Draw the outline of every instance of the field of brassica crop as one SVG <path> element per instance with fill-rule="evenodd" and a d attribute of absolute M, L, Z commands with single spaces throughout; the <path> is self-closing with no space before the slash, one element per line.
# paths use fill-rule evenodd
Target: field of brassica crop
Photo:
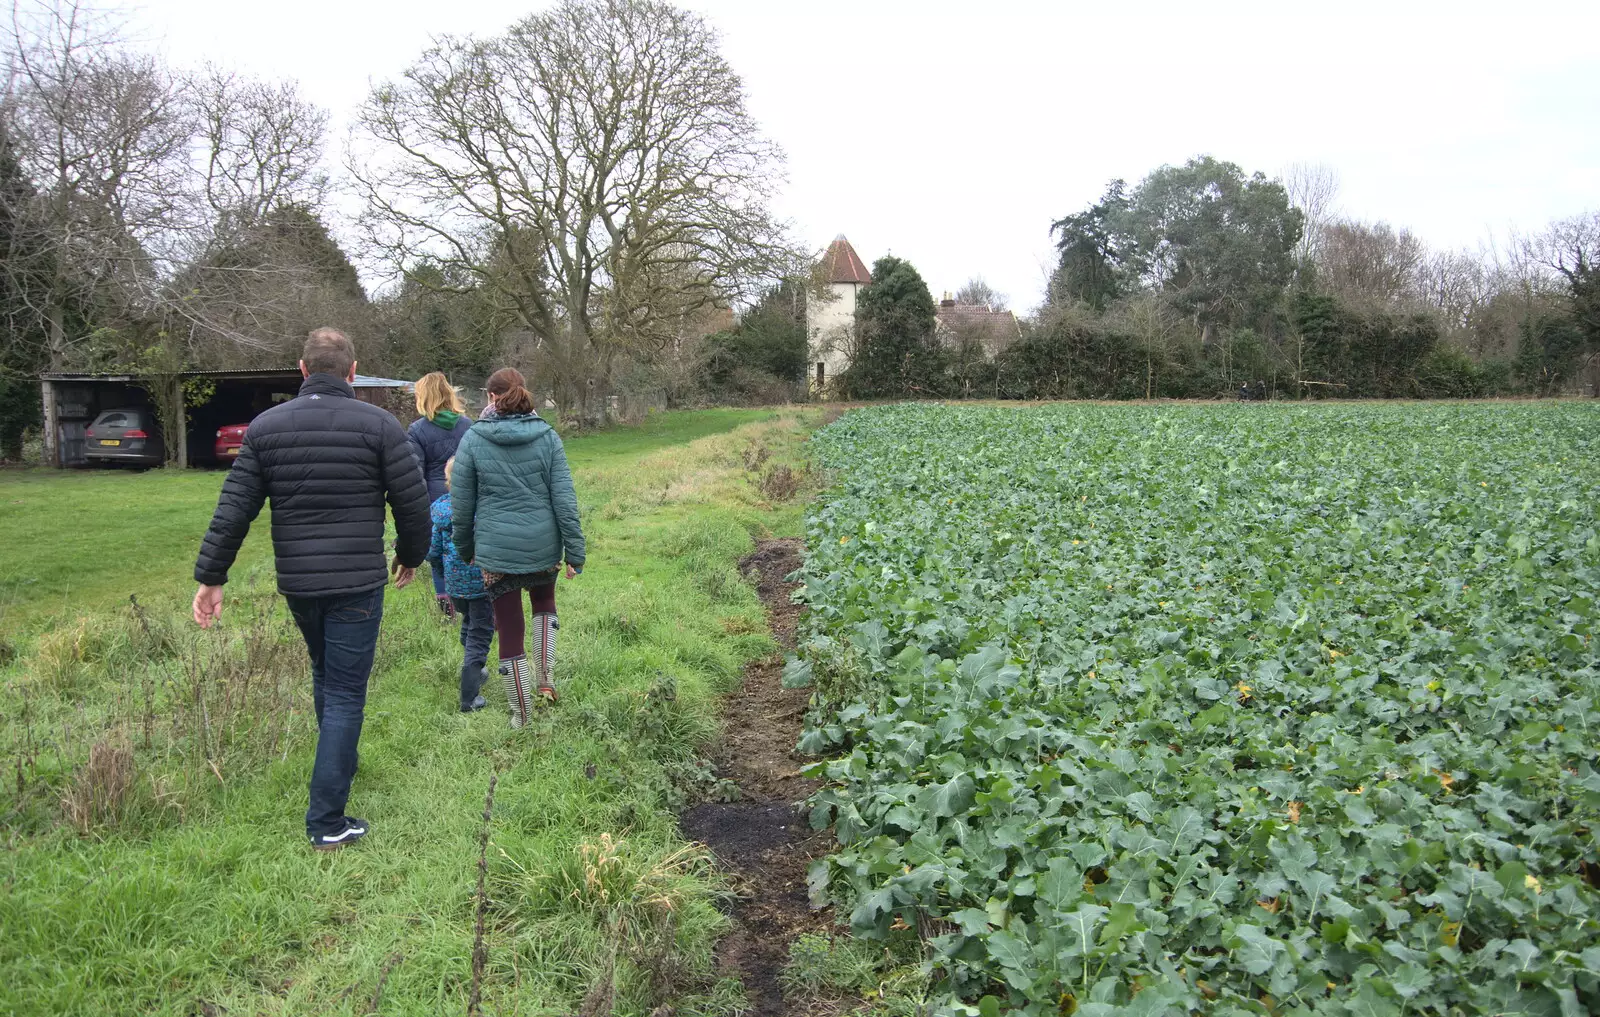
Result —
<path fill-rule="evenodd" d="M 812 439 L 837 484 L 809 516 L 805 641 L 785 680 L 817 688 L 803 749 L 826 756 L 812 821 L 836 828 L 837 852 L 813 865 L 812 893 L 841 901 L 858 936 L 921 933 L 937 984 L 958 1012 L 1052 1014 L 1580 1014 L 1600 1012 L 1600 658 L 1593 638 L 1600 581 L 1600 407 L 1588 404 L 1370 405 L 1306 406 L 877 407 L 848 414 Z"/>

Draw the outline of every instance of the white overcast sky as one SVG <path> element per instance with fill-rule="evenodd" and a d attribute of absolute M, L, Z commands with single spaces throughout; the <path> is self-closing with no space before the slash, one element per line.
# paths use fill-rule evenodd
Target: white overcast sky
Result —
<path fill-rule="evenodd" d="M 980 274 L 1023 310 L 1037 304 L 1052 255 L 1048 223 L 1093 201 L 1113 176 L 1135 181 L 1156 166 L 1207 153 L 1274 176 L 1295 161 L 1327 164 L 1339 174 L 1341 212 L 1409 227 L 1437 247 L 1468 247 L 1600 206 L 1600 2 L 1366 2 L 1178 3 L 862 0 L 793 4 L 766 0 L 682 0 L 721 32 L 727 57 L 745 79 L 752 110 L 789 158 L 780 210 L 806 245 L 817 249 L 844 232 L 867 263 L 889 251 L 914 262 L 936 295 Z M 293 78 L 335 117 L 334 138 L 372 83 L 398 74 L 440 33 L 488 34 L 545 5 L 542 0 L 275 0 L 269 3 L 208 0 L 142 0 L 134 10 L 135 31 L 183 66 L 209 60 L 261 76 Z"/>

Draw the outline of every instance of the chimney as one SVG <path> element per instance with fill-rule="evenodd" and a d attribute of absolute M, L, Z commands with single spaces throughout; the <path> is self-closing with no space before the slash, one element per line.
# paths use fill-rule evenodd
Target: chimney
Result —
<path fill-rule="evenodd" d="M 957 304 L 950 291 L 945 291 L 940 302 L 940 308 L 952 308 Z"/>

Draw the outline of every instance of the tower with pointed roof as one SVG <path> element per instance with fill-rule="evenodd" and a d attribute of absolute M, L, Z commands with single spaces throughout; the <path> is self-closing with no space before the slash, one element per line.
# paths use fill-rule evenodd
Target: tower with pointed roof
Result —
<path fill-rule="evenodd" d="M 819 265 L 823 292 L 808 294 L 806 318 L 810 349 L 811 383 L 814 391 L 824 392 L 849 365 L 853 347 L 856 301 L 860 288 L 871 281 L 870 273 L 845 236 L 840 233 L 829 246 Z"/>

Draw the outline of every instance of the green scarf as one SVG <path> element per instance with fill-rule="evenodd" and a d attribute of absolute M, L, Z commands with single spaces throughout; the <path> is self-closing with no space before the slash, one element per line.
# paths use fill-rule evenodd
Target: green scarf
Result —
<path fill-rule="evenodd" d="M 430 420 L 437 426 L 448 431 L 452 430 L 462 415 L 455 411 L 447 409 L 443 409 L 436 412 Z"/>

